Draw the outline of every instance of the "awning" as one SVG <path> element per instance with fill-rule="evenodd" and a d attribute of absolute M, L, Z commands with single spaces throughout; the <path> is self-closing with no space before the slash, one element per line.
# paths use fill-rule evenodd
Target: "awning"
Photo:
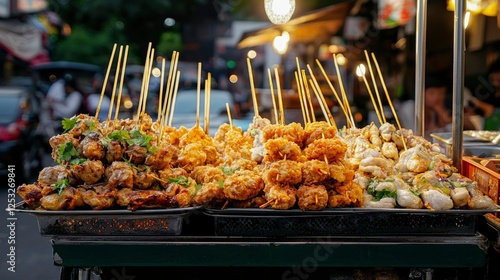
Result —
<path fill-rule="evenodd" d="M 353 0 L 322 8 L 292 19 L 284 25 L 272 25 L 268 27 L 243 33 L 242 37 L 237 46 L 239 48 L 251 47 L 268 43 L 272 43 L 275 37 L 281 35 L 282 31 L 287 31 L 290 35 L 291 42 L 301 42 L 305 43 L 315 41 L 322 38 L 328 39 L 332 35 L 337 34 L 342 27 L 346 18 L 354 4 Z"/>

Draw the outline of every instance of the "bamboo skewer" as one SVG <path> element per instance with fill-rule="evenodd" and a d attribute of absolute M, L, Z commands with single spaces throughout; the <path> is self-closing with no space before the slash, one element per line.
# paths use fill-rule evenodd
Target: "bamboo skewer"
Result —
<path fill-rule="evenodd" d="M 304 103 L 302 99 L 302 91 L 299 85 L 299 78 L 296 70 L 294 73 L 297 85 L 297 91 L 301 108 L 301 110 L 303 118 L 304 126 L 308 124 L 307 119 L 305 112 Z"/>
<path fill-rule="evenodd" d="M 95 118 L 94 119 L 97 124 L 98 117 L 101 107 L 107 84 L 112 64 L 113 64 L 114 56 L 116 49 L 117 45 L 116 42 L 113 46 L 112 52 L 110 58 L 105 76 L 103 81 L 103 85 L 101 91 L 101 93 L 97 109 L 96 110 Z"/>
<path fill-rule="evenodd" d="M 371 64 L 370 59 L 366 50 L 364 52 L 366 57 L 370 74 L 375 91 L 376 95 L 379 105 L 380 113 L 384 124 L 385 123 L 387 122 L 385 115 L 383 106 L 378 89 L 374 74 L 372 68 Z"/>
<path fill-rule="evenodd" d="M 174 88 L 172 95 L 173 95 L 173 99 L 172 101 L 170 115 L 169 119 L 168 126 L 172 126 L 173 117 L 175 108 L 177 94 L 180 78 L 180 71 L 177 71 L 177 73 Z"/>
<path fill-rule="evenodd" d="M 318 90 L 316 87 L 316 86 L 312 80 L 313 79 L 309 79 L 309 82 L 319 104 L 325 118 L 325 119 L 330 126 L 332 126 L 328 117 L 327 114 L 326 110 L 323 103 L 321 102 Z"/>
<path fill-rule="evenodd" d="M 142 110 L 143 101 L 142 101 L 144 97 L 144 93 L 146 78 L 146 70 L 149 64 L 149 60 L 151 51 L 151 47 L 152 43 L 150 42 L 148 45 L 147 55 L 146 56 L 144 68 L 143 73 L 143 77 L 141 86 L 141 90 L 139 98 L 137 113 L 136 118 L 136 125 L 138 125 L 140 114 Z"/>
<path fill-rule="evenodd" d="M 310 109 L 311 118 L 312 122 L 316 122 L 316 118 L 315 116 L 314 109 L 311 96 L 309 89 L 309 87 L 307 84 L 307 80 L 305 70 L 301 70 L 304 83 L 305 90 L 306 92 L 306 96 Z"/>
<path fill-rule="evenodd" d="M 168 105 L 166 108 L 166 112 L 165 117 L 164 124 L 168 124 L 170 122 L 168 118 L 169 118 L 171 108 L 172 108 L 173 89 L 175 86 L 175 82 L 177 70 L 178 52 L 174 51 L 173 54 L 172 60 L 170 66 L 172 73 L 171 72 L 171 76 L 169 72 L 168 89 Z"/>
<path fill-rule="evenodd" d="M 324 77 L 333 93 L 339 105 L 345 116 L 348 123 L 350 123 L 351 121 L 349 117 L 348 113 L 345 107 L 344 108 L 344 103 L 340 97 L 338 93 L 335 89 L 328 76 L 325 70 L 321 64 L 319 60 L 316 59 L 316 63 L 317 63 Z M 351 123 L 351 126 L 355 126 L 353 125 L 355 124 Z"/>
<path fill-rule="evenodd" d="M 161 71 L 160 82 L 159 97 L 158 114 L 158 118 L 157 116 L 158 123 L 161 123 L 162 108 L 163 100 L 163 90 L 164 86 L 165 70 L 165 58 L 163 58 L 162 61 Z"/>
<path fill-rule="evenodd" d="M 232 130 L 233 126 L 232 121 L 231 112 L 230 110 L 229 103 L 226 102 L 226 108 L 229 122 L 230 126 L 230 130 Z"/>
<path fill-rule="evenodd" d="M 361 73 L 364 75 L 361 75 L 370 97 L 375 110 L 380 124 L 381 126 L 383 123 L 383 121 L 381 117 L 377 103 L 374 97 L 369 84 L 368 83 L 367 79 L 366 81 L 365 73 Z"/>
<path fill-rule="evenodd" d="M 196 110 L 196 126 L 199 127 L 200 123 L 200 103 L 201 85 L 201 77 L 202 63 L 200 62 L 198 63 L 197 82 L 197 91 Z"/>
<path fill-rule="evenodd" d="M 113 110 L 113 106 L 116 92 L 117 82 L 118 84 L 118 79 L 123 51 L 123 46 L 120 46 L 119 51 L 117 65 L 115 73 L 115 77 L 113 83 L 111 98 L 108 114 L 107 119 L 108 123 L 111 119 L 112 112 Z"/>
<path fill-rule="evenodd" d="M 121 73 L 120 82 L 117 100 L 117 104 L 116 106 L 114 120 L 117 120 L 118 118 L 120 108 L 121 104 L 121 100 L 123 89 L 123 85 L 125 77 L 125 72 L 127 64 L 128 54 L 129 47 L 127 44 L 125 47 L 124 55 L 124 59 L 122 63 L 122 68 Z"/>
<path fill-rule="evenodd" d="M 147 73 L 147 75 L 145 71 L 146 79 L 146 81 L 144 93 L 143 104 L 142 108 L 141 117 L 146 111 L 147 101 L 149 93 L 149 88 L 150 78 L 152 70 L 152 67 L 154 59 L 154 54 L 155 50 L 154 47 L 151 51 L 151 55 L 148 66 Z"/>
<path fill-rule="evenodd" d="M 268 67 L 268 76 L 270 88 L 272 102 L 274 115 L 276 125 L 277 124 L 278 124 L 279 119 L 278 116 L 278 112 L 276 104 L 275 97 L 273 81 L 271 71 Z"/>
<path fill-rule="evenodd" d="M 323 111 L 324 109 L 325 118 L 330 125 L 335 127 L 337 130 L 337 126 L 331 113 L 328 107 L 328 105 L 319 85 L 309 64 L 307 67 L 309 71 L 312 78 L 313 83 L 317 90 L 317 97 L 319 102 L 322 107 Z"/>
<path fill-rule="evenodd" d="M 255 88 L 253 73 L 250 58 L 247 58 L 247 63 L 249 75 L 249 79 L 251 90 L 252 97 L 254 110 L 254 115 L 257 117 L 259 117 L 259 111 Z"/>
<path fill-rule="evenodd" d="M 350 119 L 351 117 L 351 123 L 355 129 L 355 124 L 349 104 L 343 84 L 342 76 L 341 76 L 337 60 L 336 56 L 334 53 L 333 57 L 339 83 L 344 103 L 344 106 L 348 109 L 346 110 L 349 114 Z"/>
<path fill-rule="evenodd" d="M 206 104 L 207 104 L 206 111 L 207 120 L 205 129 L 205 133 L 208 135 L 209 135 L 210 129 L 210 118 L 211 92 L 211 74 L 212 73 L 208 72 L 207 77 L 207 96 L 205 100 Z"/>
<path fill-rule="evenodd" d="M 402 128 L 397 114 L 387 89 L 385 82 L 378 63 L 374 53 L 372 53 L 372 57 L 373 59 L 382 85 L 392 112 L 394 116 L 400 131 Z M 405 151 L 407 150 L 406 142 L 402 134 L 401 136 L 401 140 L 402 140 Z"/>
<path fill-rule="evenodd" d="M 304 105 L 305 113 L 307 119 L 307 123 L 309 123 L 311 122 L 311 118 L 310 117 L 306 99 L 305 94 L 305 90 L 304 81 L 306 81 L 302 79 L 302 73 L 299 60 L 298 61 L 298 57 L 296 57 L 297 70 L 297 74 L 299 78 L 299 83 L 298 81 L 297 87 L 300 88 L 300 89 L 303 100 L 302 100 Z M 312 110 L 311 114 L 313 112 Z"/>
<path fill-rule="evenodd" d="M 402 129 L 398 116 L 394 107 L 391 99 L 386 86 L 385 82 L 378 63 L 374 53 L 372 53 L 372 57 L 374 61 L 379 77 L 381 81 L 382 86 L 386 95 L 386 97 L 388 100 L 388 102 L 393 113 L 399 129 L 401 130 Z"/>
<path fill-rule="evenodd" d="M 282 94 L 280 81 L 279 76 L 279 72 L 278 68 L 274 68 L 276 82 L 276 86 L 278 94 L 279 109 L 280 115 L 280 124 L 283 125 L 285 124 L 285 118 L 283 104 Z"/>
<path fill-rule="evenodd" d="M 169 68 L 169 72 L 167 82 L 167 88 L 166 86 L 165 94 L 162 106 L 162 115 L 159 117 L 161 118 L 159 122 L 160 128 L 160 140 L 163 136 L 163 133 L 166 122 L 167 124 L 166 120 L 167 116 L 168 116 L 167 111 L 170 105 L 171 99 L 170 90 L 169 92 L 169 87 L 171 83 L 174 62 L 176 54 L 175 50 L 172 54 L 172 55 Z"/>

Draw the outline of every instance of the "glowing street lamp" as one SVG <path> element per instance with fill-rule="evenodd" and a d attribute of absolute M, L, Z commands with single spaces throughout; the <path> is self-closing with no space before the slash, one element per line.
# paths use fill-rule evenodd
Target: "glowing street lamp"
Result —
<path fill-rule="evenodd" d="M 264 3 L 265 11 L 268 17 L 272 23 L 277 24 L 283 24 L 289 21 L 295 9 L 295 0 L 265 0 Z"/>

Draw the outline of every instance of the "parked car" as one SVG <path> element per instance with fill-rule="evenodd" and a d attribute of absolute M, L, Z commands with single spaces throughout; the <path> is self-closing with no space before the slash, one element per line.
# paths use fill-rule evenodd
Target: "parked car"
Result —
<path fill-rule="evenodd" d="M 26 180 L 37 174 L 42 167 L 42 163 L 45 152 L 41 137 L 37 134 L 38 120 L 40 105 L 35 97 L 27 88 L 19 87 L 0 87 L 0 175 L 5 176 L 8 172 L 7 167 L 14 164 L 18 180 Z"/>
<path fill-rule="evenodd" d="M 196 115 L 197 93 L 197 89 L 187 89 L 178 92 L 176 100 L 172 122 L 172 126 L 177 127 L 183 126 L 189 128 L 190 128 L 196 125 Z M 233 101 L 230 91 L 212 89 L 210 96 L 210 109 L 209 130 L 209 134 L 213 136 L 220 126 L 225 123 L 229 123 L 229 119 L 227 113 L 226 104 L 227 102 L 232 110 L 233 106 Z M 233 119 L 233 125 L 240 127 L 245 131 L 250 123 L 252 122 L 252 117 L 247 117 L 243 119 Z M 200 97 L 200 126 L 204 127 L 204 94 L 202 90 Z"/>

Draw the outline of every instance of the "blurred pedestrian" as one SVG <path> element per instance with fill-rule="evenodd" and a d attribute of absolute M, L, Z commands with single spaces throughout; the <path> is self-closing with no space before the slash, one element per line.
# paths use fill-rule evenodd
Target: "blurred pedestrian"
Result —
<path fill-rule="evenodd" d="M 475 95 L 466 101 L 469 105 L 476 113 L 484 118 L 484 129 L 489 130 L 500 130 L 500 58 L 488 67 L 488 84 L 484 85 L 481 85 L 480 90 L 475 91 Z"/>
<path fill-rule="evenodd" d="M 112 89 L 111 85 L 108 80 L 107 86 L 103 84 L 104 78 L 101 73 L 96 73 L 91 79 L 91 91 L 87 98 L 87 107 L 90 114 L 95 115 L 100 101 L 101 105 L 98 118 L 101 122 L 107 120 L 110 104 L 110 97 Z M 105 91 L 101 101 L 101 92 L 103 87 L 105 87 Z"/>
<path fill-rule="evenodd" d="M 86 111 L 82 93 L 78 89 L 77 84 L 73 76 L 69 74 L 65 74 L 62 81 L 64 86 L 61 94 L 59 83 L 54 90 L 52 94 L 50 88 L 47 98 L 51 108 L 52 112 L 53 118 L 60 120 L 65 118 L 69 118 L 80 113 L 84 113 Z"/>

